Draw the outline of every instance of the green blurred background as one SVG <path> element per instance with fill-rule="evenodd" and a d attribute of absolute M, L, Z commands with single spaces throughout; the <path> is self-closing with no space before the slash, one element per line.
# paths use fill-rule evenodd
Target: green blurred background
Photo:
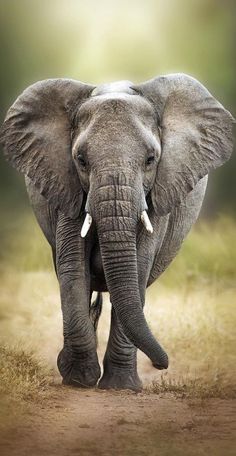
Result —
<path fill-rule="evenodd" d="M 172 72 L 187 72 L 198 79 L 236 116 L 236 75 L 235 32 L 236 2 L 228 0 L 88 0 L 0 0 L 0 33 L 1 59 L 0 92 L 1 122 L 9 106 L 23 89 L 37 80 L 55 77 L 71 77 L 85 82 L 98 83 L 119 79 L 127 79 L 137 82 L 144 81 L 157 75 Z M 224 212 L 234 213 L 236 209 L 235 202 L 236 193 L 235 184 L 236 159 L 234 157 L 228 164 L 214 172 L 210 180 L 207 198 L 203 214 L 212 216 Z M 27 201 L 22 178 L 4 162 L 1 153 L 0 170 L 0 201 L 3 208 L 22 205 L 26 207 Z"/>

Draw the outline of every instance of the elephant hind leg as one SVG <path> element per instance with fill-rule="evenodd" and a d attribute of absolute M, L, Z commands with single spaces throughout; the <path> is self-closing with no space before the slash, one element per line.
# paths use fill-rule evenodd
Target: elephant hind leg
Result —
<path fill-rule="evenodd" d="M 98 292 L 96 298 L 92 303 L 91 301 L 89 312 L 90 316 L 90 320 L 91 318 L 94 328 L 95 332 L 97 329 L 98 322 L 101 314 L 103 301 L 102 294 L 101 292 Z"/>

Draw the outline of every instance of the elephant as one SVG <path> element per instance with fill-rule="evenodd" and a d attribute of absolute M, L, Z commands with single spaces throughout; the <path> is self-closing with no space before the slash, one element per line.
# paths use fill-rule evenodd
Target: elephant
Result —
<path fill-rule="evenodd" d="M 70 79 L 49 79 L 37 82 L 26 89 L 9 109 L 1 130 L 1 141 L 6 159 L 24 175 L 29 198 L 39 225 L 51 247 L 54 265 L 59 284 L 63 319 L 64 345 L 58 356 L 57 365 L 64 384 L 73 386 L 142 390 L 142 383 L 137 371 L 137 348 L 145 353 L 156 369 L 168 368 L 168 355 L 151 332 L 143 312 L 146 290 L 162 273 L 175 257 L 190 229 L 197 219 L 204 198 L 209 172 L 230 159 L 233 146 L 233 117 L 209 92 L 201 83 L 191 76 L 179 73 L 156 77 L 140 84 L 123 81 L 94 85 Z M 109 292 L 111 303 L 110 333 L 103 362 L 102 376 L 97 354 L 96 328 L 102 307 L 102 292 Z M 97 292 L 96 299 L 92 302 L 92 292 Z"/>

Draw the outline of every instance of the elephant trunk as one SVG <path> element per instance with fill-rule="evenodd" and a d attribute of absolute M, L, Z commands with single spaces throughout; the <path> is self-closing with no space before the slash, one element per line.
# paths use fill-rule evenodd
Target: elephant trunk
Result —
<path fill-rule="evenodd" d="M 159 369 L 163 369 L 168 367 L 168 359 L 167 355 L 153 336 L 148 326 L 143 312 L 139 289 L 138 280 L 136 241 L 137 222 L 141 215 L 140 200 L 140 183 L 138 186 L 137 177 L 117 170 L 112 172 L 103 172 L 97 180 L 97 184 L 91 199 L 93 202 L 93 214 L 97 228 L 102 259 L 107 286 L 109 291 L 112 305 L 119 319 L 125 334 L 134 344 L 138 348 L 144 352 L 151 360 L 154 366 Z"/>

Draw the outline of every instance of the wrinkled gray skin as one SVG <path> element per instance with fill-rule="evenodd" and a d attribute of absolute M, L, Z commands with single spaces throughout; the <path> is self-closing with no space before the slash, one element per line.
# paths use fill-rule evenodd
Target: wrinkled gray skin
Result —
<path fill-rule="evenodd" d="M 168 357 L 150 331 L 143 313 L 146 288 L 165 270 L 177 253 L 183 240 L 199 214 L 205 191 L 208 172 L 229 160 L 232 148 L 232 117 L 198 81 L 186 75 L 177 74 L 157 78 L 139 85 L 125 81 L 96 87 L 71 80 L 59 79 L 38 82 L 24 91 L 8 112 L 1 135 L 6 157 L 17 169 L 25 174 L 28 193 L 38 221 L 52 249 L 55 267 L 60 286 L 64 334 L 64 346 L 58 357 L 58 367 L 65 384 L 88 387 L 96 385 L 101 375 L 96 350 L 96 327 L 101 308 L 101 291 L 109 291 L 112 304 L 110 335 L 104 361 L 104 371 L 99 383 L 100 388 L 128 388 L 139 390 L 142 385 L 137 373 L 136 351 L 138 347 L 148 356 L 157 369 L 168 368 Z M 80 234 L 86 211 L 93 217 L 92 225 L 85 239 Z M 146 209 L 153 227 L 153 234 L 148 233 L 140 220 L 141 212 Z M 91 306 L 91 295 L 94 290 L 99 292 L 96 302 Z"/>

